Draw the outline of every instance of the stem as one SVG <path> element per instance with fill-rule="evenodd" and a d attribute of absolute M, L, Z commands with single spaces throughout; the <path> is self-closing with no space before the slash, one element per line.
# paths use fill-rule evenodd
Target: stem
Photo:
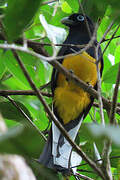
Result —
<path fill-rule="evenodd" d="M 110 114 L 110 122 L 111 124 L 115 124 L 115 116 L 117 104 L 117 100 L 119 87 L 120 81 L 120 62 L 119 65 L 117 77 L 115 86 L 113 95 L 111 107 Z"/>

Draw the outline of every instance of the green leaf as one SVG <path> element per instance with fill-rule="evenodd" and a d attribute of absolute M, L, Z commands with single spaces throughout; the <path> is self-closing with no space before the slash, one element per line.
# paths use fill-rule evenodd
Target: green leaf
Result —
<path fill-rule="evenodd" d="M 116 47 L 118 48 L 115 49 L 115 63 L 119 63 L 120 61 L 120 45 Z"/>
<path fill-rule="evenodd" d="M 6 0 L 0 0 L 0 15 L 3 15 L 4 14 L 4 10 L 6 7 Z"/>
<path fill-rule="evenodd" d="M 0 102 L 0 111 L 2 115 L 5 119 L 14 120 L 20 122 L 25 122 L 26 124 L 27 120 L 26 119 L 21 113 L 12 103 L 8 102 Z M 15 102 L 20 109 L 22 109 L 22 110 L 32 121 L 32 118 L 29 111 L 28 110 L 22 103 L 18 102 L 15 101 Z"/>
<path fill-rule="evenodd" d="M 107 3 L 105 0 L 103 4 L 103 0 L 99 1 L 93 0 L 89 0 L 91 1 L 87 0 L 84 4 L 84 1 L 82 0 L 83 4 L 82 2 L 84 10 L 87 15 L 91 17 L 94 21 L 97 21 L 98 17 L 103 17 L 103 16 L 105 13 L 107 7 Z"/>
<path fill-rule="evenodd" d="M 99 28 L 101 28 L 102 32 L 104 33 L 108 27 L 111 22 L 111 18 L 109 17 L 112 11 L 111 12 L 111 8 L 109 5 L 107 8 L 104 16 L 101 20 Z"/>
<path fill-rule="evenodd" d="M 119 64 L 118 63 L 114 65 L 108 69 L 108 72 L 107 70 L 103 77 L 103 82 L 107 83 L 114 84 L 116 83 L 116 79 L 118 71 L 118 66 Z"/>
<path fill-rule="evenodd" d="M 68 13 L 68 14 L 72 13 L 72 9 L 66 1 L 65 0 L 62 4 L 62 8 L 61 6 L 63 12 Z"/>
<path fill-rule="evenodd" d="M 117 168 L 119 164 L 120 160 L 119 155 L 120 157 L 120 148 L 113 145 L 112 146 L 112 151 L 110 155 L 111 159 L 111 166 Z M 114 157 L 119 157 L 117 158 Z"/>
<path fill-rule="evenodd" d="M 0 58 L 0 79 L 1 79 L 6 69 L 4 63 L 3 64 L 3 60 L 4 59 Z"/>
<path fill-rule="evenodd" d="M 21 81 L 14 76 L 11 76 L 10 78 L 3 80 L 5 81 L 1 83 L 3 84 L 7 87 L 4 89 L 8 89 L 8 88 L 12 90 L 23 90 L 24 89 L 25 90 L 29 88 Z"/>
<path fill-rule="evenodd" d="M 40 86 L 46 83 L 47 82 L 49 82 L 51 77 L 52 68 L 49 64 L 45 62 L 39 61 L 36 72 L 36 77 L 39 81 L 39 86 Z"/>
<path fill-rule="evenodd" d="M 30 25 L 30 23 L 38 9 L 40 5 L 41 1 L 42 0 L 30 0 L 32 1 L 26 0 L 8 0 L 8 4 L 5 13 L 5 17 L 3 21 L 5 27 L 5 31 L 8 39 L 10 41 L 16 40 L 21 34 L 24 30 L 29 23 Z"/>
<path fill-rule="evenodd" d="M 119 13 L 119 9 L 120 3 L 118 0 L 103 0 L 99 1 L 93 0 L 86 0 L 84 3 L 84 0 L 82 0 L 83 8 L 85 12 L 88 16 L 92 17 L 94 21 L 97 21 L 99 16 L 99 18 L 103 18 L 104 15 L 107 9 L 108 15 L 111 19 L 111 20 L 115 18 L 116 17 L 118 17 L 118 21 L 120 21 Z"/>
<path fill-rule="evenodd" d="M 18 52 L 19 57 L 20 56 L 22 60 L 25 65 L 34 66 L 36 65 L 38 59 L 36 57 L 26 53 L 22 52 Z"/>
<path fill-rule="evenodd" d="M 20 82 L 24 85 L 22 86 L 28 88 L 30 87 L 29 84 L 24 76 L 23 72 L 22 71 L 14 57 L 11 51 L 9 50 L 2 54 L 2 57 L 1 57 L 5 65 L 12 74 L 20 81 L 22 81 Z"/>
<path fill-rule="evenodd" d="M 76 13 L 79 11 L 79 2 L 75 0 L 66 0 L 66 1 L 72 9 L 73 12 Z M 68 13 L 67 10 L 66 13 Z M 70 11 L 70 13 L 71 13 L 71 12 Z"/>
<path fill-rule="evenodd" d="M 58 6 L 55 16 L 52 16 L 52 13 L 55 11 L 51 12 L 51 15 L 50 13 L 49 15 L 50 11 L 48 13 L 48 11 L 44 11 L 44 13 L 43 13 L 48 23 L 54 25 L 55 26 L 62 27 L 66 27 L 61 23 L 61 19 L 65 17 L 66 15 L 67 14 L 62 11 L 61 10 L 60 6 L 59 8 Z M 44 9 L 46 10 L 46 8 Z"/>
<path fill-rule="evenodd" d="M 26 102 L 26 106 L 29 110 L 34 120 L 34 125 L 35 123 L 37 127 L 41 130 L 45 130 L 48 126 L 49 121 L 48 120 L 47 115 L 43 106 L 38 99 L 37 99 L 33 97 L 31 98 L 33 99 L 27 99 Z"/>
<path fill-rule="evenodd" d="M 23 88 L 27 89 L 31 87 L 30 86 L 20 67 L 13 55 L 11 51 L 9 50 L 7 51 L 6 52 L 2 54 L 2 59 L 4 63 L 4 64 L 8 69 L 11 73 L 12 74 L 22 83 L 20 84 L 24 84 L 20 87 L 23 89 Z M 40 67 L 36 67 L 37 59 L 33 57 L 31 57 L 31 55 L 26 54 L 25 56 L 25 53 L 19 53 L 21 59 L 25 66 L 27 70 L 29 75 L 32 79 L 36 85 L 37 86 L 41 85 L 40 84 L 40 79 L 36 79 L 37 73 L 36 75 L 36 70 Z"/>

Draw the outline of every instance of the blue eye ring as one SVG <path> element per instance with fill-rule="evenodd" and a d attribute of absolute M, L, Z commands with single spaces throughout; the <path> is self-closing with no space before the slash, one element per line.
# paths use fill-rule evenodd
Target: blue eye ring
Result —
<path fill-rule="evenodd" d="M 84 21 L 85 18 L 83 17 L 85 16 L 79 15 L 77 17 L 78 22 L 79 21 Z"/>

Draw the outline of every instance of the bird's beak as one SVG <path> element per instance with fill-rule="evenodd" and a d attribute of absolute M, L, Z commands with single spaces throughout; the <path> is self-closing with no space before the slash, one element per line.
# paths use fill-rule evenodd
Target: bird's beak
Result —
<path fill-rule="evenodd" d="M 70 18 L 69 20 L 69 17 L 64 17 L 61 21 L 61 23 L 65 25 L 69 25 L 73 24 L 73 22 Z"/>

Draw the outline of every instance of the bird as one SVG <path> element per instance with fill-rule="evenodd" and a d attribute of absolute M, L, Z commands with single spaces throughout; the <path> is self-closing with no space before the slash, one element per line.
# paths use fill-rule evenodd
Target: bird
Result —
<path fill-rule="evenodd" d="M 65 17 L 60 21 L 70 30 L 67 37 L 59 51 L 57 56 L 65 57 L 58 60 L 67 70 L 75 75 L 80 79 L 97 90 L 97 72 L 95 54 L 95 48 L 98 42 L 95 38 L 92 45 L 86 50 L 81 53 L 77 53 L 82 49 L 82 45 L 88 44 L 94 34 L 95 26 L 91 19 L 88 16 L 81 13 L 75 13 L 67 17 Z M 81 124 L 89 112 L 93 104 L 94 98 L 88 93 L 78 86 L 55 68 L 53 69 L 51 80 L 51 89 L 53 96 L 53 112 L 57 118 L 61 123 L 68 133 L 74 142 Z M 38 161 L 46 167 L 54 169 L 54 170 L 63 174 L 69 174 L 71 171 L 71 163 L 70 159 L 71 157 L 72 147 L 62 134 L 55 124 L 52 121 L 47 142 L 45 146 L 41 155 L 40 156 Z M 99 46 L 98 55 L 100 59 L 99 66 L 100 71 L 100 75 L 102 76 L 103 66 L 103 60 L 101 48 Z M 70 44 L 75 45 L 70 47 Z"/>

